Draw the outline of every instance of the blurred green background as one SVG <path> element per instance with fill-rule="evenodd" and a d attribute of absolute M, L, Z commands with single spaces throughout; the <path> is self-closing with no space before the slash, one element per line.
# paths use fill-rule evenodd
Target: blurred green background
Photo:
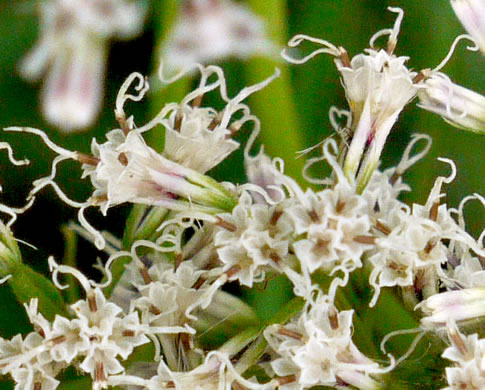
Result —
<path fill-rule="evenodd" d="M 363 52 L 372 33 L 392 26 L 396 16 L 385 9 L 389 6 L 400 6 L 405 12 L 396 54 L 410 57 L 408 66 L 417 70 L 436 66 L 446 54 L 454 38 L 464 31 L 447 0 L 416 0 L 293 0 L 250 0 L 248 5 L 266 21 L 268 29 L 281 46 L 296 33 L 304 33 L 345 47 L 351 56 Z M 28 84 L 18 76 L 18 62 L 37 41 L 38 24 L 33 1 L 0 0 L 0 126 L 29 126 L 43 129 L 57 143 L 68 149 L 88 152 L 92 136 L 101 142 L 106 132 L 117 126 L 113 113 L 116 94 L 123 80 L 134 70 L 148 75 L 154 74 L 157 61 L 156 50 L 173 21 L 178 2 L 174 0 L 153 0 L 143 34 L 133 41 L 113 42 L 110 48 L 102 113 L 94 126 L 85 132 L 68 135 L 60 133 L 46 123 L 39 111 L 39 84 Z M 303 149 L 332 134 L 328 119 L 328 109 L 333 105 L 346 109 L 344 94 L 332 58 L 322 55 L 301 66 L 287 66 L 279 59 L 228 60 L 220 64 L 225 70 L 231 96 L 247 84 L 262 80 L 271 74 L 275 65 L 283 69 L 283 77 L 249 100 L 252 109 L 262 120 L 262 140 L 268 152 L 285 158 L 288 171 L 297 175 L 302 161 L 295 161 L 295 151 Z M 433 139 L 433 146 L 429 155 L 408 172 L 405 178 L 414 190 L 404 197 L 410 201 L 424 202 L 437 175 L 448 175 L 449 167 L 435 159 L 440 156 L 453 159 L 458 167 L 457 179 L 446 187 L 448 205 L 456 207 L 464 196 L 477 192 L 485 195 L 483 151 L 485 147 L 485 137 L 454 129 L 437 116 L 421 110 L 413 102 L 407 106 L 393 130 L 384 153 L 382 167 L 397 163 L 413 132 L 429 133 Z M 38 270 L 45 271 L 47 255 L 62 259 L 64 245 L 59 226 L 75 218 L 76 212 L 63 204 L 51 189 L 45 189 L 39 196 L 35 206 L 19 219 L 13 229 L 17 237 L 34 245 L 38 251 L 22 246 L 26 262 Z M 53 154 L 35 136 L 2 133 L 0 141 L 6 140 L 13 145 L 17 158 L 30 158 L 31 166 L 15 167 L 7 163 L 4 152 L 0 152 L 0 183 L 4 188 L 0 202 L 15 206 L 22 206 L 34 179 L 48 173 Z M 476 53 L 465 51 L 465 44 L 461 44 L 444 71 L 456 82 L 485 95 L 485 58 Z M 0 287 L 0 336 L 7 337 L 29 330 L 24 312 L 14 301 L 7 287 Z M 178 98 L 185 88 L 183 83 L 148 95 L 142 103 L 129 103 L 127 111 L 135 115 L 137 125 L 142 125 L 166 101 Z M 75 164 L 65 163 L 59 170 L 59 182 L 69 196 L 79 201 L 89 196 L 91 189 L 90 182 L 80 180 L 80 170 Z M 129 207 L 117 207 L 109 211 L 108 218 L 102 218 L 96 210 L 88 212 L 88 217 L 97 228 L 109 230 L 120 238 Z M 210 172 L 219 180 L 245 181 L 241 150 Z M 471 232 L 477 237 L 484 225 L 485 215 L 482 207 L 475 203 L 467 206 L 465 215 Z M 99 253 L 83 242 L 77 255 L 81 269 L 89 272 Z M 258 306 L 258 312 L 272 311 L 266 301 L 249 296 Z M 151 141 L 157 143 L 156 137 L 151 137 Z"/>

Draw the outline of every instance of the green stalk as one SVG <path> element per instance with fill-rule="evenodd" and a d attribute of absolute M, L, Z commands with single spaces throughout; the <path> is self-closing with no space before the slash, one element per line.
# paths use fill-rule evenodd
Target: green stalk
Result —
<path fill-rule="evenodd" d="M 294 95 L 291 84 L 289 71 L 282 59 L 278 57 L 274 58 L 266 57 L 257 57 L 250 60 L 245 66 L 247 80 L 250 85 L 259 82 L 273 73 L 276 66 L 281 70 L 280 78 L 260 92 L 249 97 L 251 109 L 261 120 L 262 130 L 259 137 L 269 155 L 282 157 L 285 161 L 285 172 L 299 182 L 303 183 L 302 172 L 304 164 L 304 159 L 296 159 L 296 152 L 305 148 L 304 138 L 300 128 L 293 97 Z M 264 18 L 272 39 L 276 46 L 277 51 L 287 43 L 286 23 L 287 13 L 286 1 L 280 0 L 249 0 L 248 2 L 254 12 L 260 15 Z"/>
<path fill-rule="evenodd" d="M 77 234 L 71 229 L 66 225 L 61 227 L 61 232 L 64 237 L 65 247 L 63 260 L 63 264 L 67 265 L 74 268 L 77 268 L 76 253 L 77 255 Z M 66 291 L 66 298 L 68 303 L 73 303 L 77 301 L 81 298 L 80 288 L 76 280 L 73 275 L 67 274 L 64 276 L 69 287 Z"/>

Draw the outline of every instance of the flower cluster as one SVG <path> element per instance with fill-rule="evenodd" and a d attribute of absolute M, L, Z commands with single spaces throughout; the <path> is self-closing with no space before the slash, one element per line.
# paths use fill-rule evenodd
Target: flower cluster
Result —
<path fill-rule="evenodd" d="M 396 167 L 379 169 L 380 155 L 388 135 L 405 105 L 419 95 L 425 108 L 440 113 L 447 111 L 449 121 L 481 132 L 481 97 L 451 85 L 447 77 L 439 72 L 450 56 L 434 69 L 415 72 L 406 67 L 407 58 L 393 54 L 404 11 L 390 7 L 398 16 L 393 28 L 375 33 L 366 52 L 349 59 L 345 50 L 326 41 L 298 35 L 289 42 L 293 48 L 306 39 L 324 46 L 303 59 L 286 58 L 299 64 L 321 52 L 333 55 L 347 96 L 348 110 L 331 109 L 330 119 L 340 138 L 321 141 L 321 155 L 308 159 L 302 174 L 312 185 L 308 188 L 285 173 L 283 160 L 266 155 L 262 147 L 256 155 L 251 154 L 261 124 L 244 100 L 278 78 L 279 72 L 229 98 L 223 70 L 216 66 L 193 65 L 200 73 L 200 83 L 178 103 L 168 103 L 147 123 L 138 127 L 133 116 L 126 115 L 125 102 L 142 100 L 150 85 L 140 73 L 133 73 L 123 84 L 116 101 L 115 115 L 120 127 L 107 133 L 105 142 L 92 141 L 90 155 L 56 146 L 43 131 L 25 127 L 9 127 L 7 131 L 35 134 L 56 154 L 50 174 L 34 181 L 26 207 L 17 210 L 0 204 L 0 211 L 12 216 L 7 228 L 0 222 L 0 276 L 24 305 L 34 331 L 8 339 L 0 338 L 0 373 L 14 379 L 17 390 L 56 390 L 69 365 L 91 378 L 92 388 L 230 390 L 302 390 L 320 386 L 369 390 L 387 388 L 397 377 L 395 368 L 409 356 L 419 339 L 399 358 L 383 350 L 391 335 L 410 331 L 399 329 L 387 335 L 368 334 L 368 345 L 358 337 L 366 312 L 392 296 L 404 315 L 418 317 L 416 332 L 442 338 L 448 345 L 433 357 L 448 365 L 440 383 L 448 389 L 479 388 L 485 387 L 483 340 L 478 333 L 485 317 L 484 231 L 477 239 L 467 232 L 463 209 L 468 200 L 477 200 L 485 206 L 485 198 L 477 194 L 467 197 L 455 208 L 444 202 L 446 187 L 457 176 L 454 161 L 438 159 L 451 168 L 451 175 L 437 177 L 424 204 L 403 202 L 401 194 L 412 189 L 404 181 L 405 172 L 427 155 L 432 143 L 428 135 L 414 135 Z M 109 254 L 107 262 L 96 265 L 103 275 L 103 282 L 91 281 L 72 265 L 62 265 L 49 258 L 51 280 L 35 272 L 23 263 L 20 249 L 10 229 L 17 216 L 31 206 L 38 192 L 50 185 L 64 202 L 79 210 L 79 225 L 72 228 Z M 268 320 L 261 320 L 247 303 L 227 291 L 264 288 L 275 275 L 291 284 L 294 299 Z M 84 217 L 84 209 L 97 205 L 104 217 L 115 205 L 134 203 L 122 241 L 94 229 Z M 243 184 L 218 182 L 207 174 L 241 146 L 236 135 L 251 123 L 253 129 L 243 153 L 248 181 Z M 92 184 L 92 196 L 81 202 L 68 198 L 56 180 L 57 165 L 66 160 L 74 160 Z M 207 27 L 199 12 L 227 13 L 232 3 L 209 1 L 183 3 L 183 18 L 194 17 L 201 36 Z M 165 131 L 164 150 L 155 150 L 143 136 L 154 129 Z M 309 170 L 324 161 L 332 170 L 328 177 L 310 178 Z M 216 94 L 224 107 L 218 109 L 202 104 L 206 94 Z M 389 34 L 386 50 L 373 48 L 376 39 Z M 188 73 L 188 69 L 167 80 L 161 67 L 161 81 L 174 82 Z M 9 144 L 1 142 L 0 149 L 7 149 L 12 164 L 26 164 L 14 159 Z M 347 129 L 341 130 L 337 120 L 340 115 L 347 118 Z M 108 23 L 99 34 L 112 35 L 115 28 Z M 375 341 L 382 341 L 382 355 L 372 351 Z M 439 95 L 434 92 L 443 79 L 448 85 Z M 355 290 L 371 291 L 372 296 L 358 297 Z M 69 304 L 60 291 L 69 289 Z"/>

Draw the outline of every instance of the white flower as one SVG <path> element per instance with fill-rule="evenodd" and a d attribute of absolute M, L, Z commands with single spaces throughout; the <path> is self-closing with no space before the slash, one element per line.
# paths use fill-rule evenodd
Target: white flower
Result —
<path fill-rule="evenodd" d="M 112 38 L 131 38 L 141 30 L 145 10 L 139 2 L 108 0 L 49 0 L 39 5 L 41 23 L 40 30 L 40 41 L 22 62 L 20 71 L 27 79 L 36 80 L 48 69 L 42 95 L 42 107 L 47 120 L 64 131 L 78 130 L 90 125 L 95 118 L 101 106 L 107 41 Z"/>
<path fill-rule="evenodd" d="M 420 101 L 418 106 L 424 109 L 441 115 L 446 121 L 454 126 L 481 133 L 485 132 L 485 97 L 473 91 L 458 85 L 451 82 L 448 77 L 441 73 L 438 73 L 433 75 L 425 81 L 425 88 L 421 90 L 418 94 Z"/>
<path fill-rule="evenodd" d="M 449 386 L 442 390 L 478 389 L 485 388 L 485 377 L 483 374 L 483 363 L 485 356 L 485 339 L 479 339 L 477 334 L 466 336 L 461 333 L 452 321 L 448 326 L 448 335 L 451 345 L 443 352 L 442 357 L 453 362 L 454 366 L 446 368 L 446 378 Z"/>
<path fill-rule="evenodd" d="M 220 217 L 223 221 L 215 232 L 214 241 L 220 260 L 223 264 L 223 271 L 231 273 L 228 280 L 238 280 L 241 284 L 250 287 L 264 276 L 265 270 L 272 269 L 281 271 L 287 255 L 289 245 L 293 231 L 293 225 L 290 218 L 283 211 L 284 205 L 269 206 L 265 204 L 255 204 L 249 192 L 243 192 L 236 207 L 231 214 L 221 214 Z"/>
<path fill-rule="evenodd" d="M 93 140 L 92 149 L 94 156 L 100 160 L 96 165 L 83 164 L 84 177 L 90 176 L 95 189 L 92 200 L 94 204 L 100 205 L 102 212 L 106 214 L 108 207 L 127 202 L 140 203 L 167 207 L 168 209 L 208 211 L 215 210 L 220 206 L 223 211 L 234 200 L 224 188 L 208 177 L 188 168 L 166 159 L 146 144 L 138 130 L 132 130 L 126 135 L 120 130 L 114 130 L 107 134 L 108 141 L 103 144 L 98 144 Z"/>
<path fill-rule="evenodd" d="M 23 341 L 21 335 L 17 335 L 11 340 L 5 340 L 0 338 L 0 373 L 4 374 L 10 374 L 16 383 L 15 390 L 34 390 L 40 387 L 52 390 L 56 388 L 59 383 L 54 377 L 67 365 L 53 362 L 46 345 L 44 337 L 35 331 L 26 336 Z"/>
<path fill-rule="evenodd" d="M 139 130 L 144 131 L 152 127 L 159 121 L 165 128 L 165 143 L 163 155 L 169 159 L 191 169 L 204 173 L 218 164 L 239 147 L 239 143 L 232 138 L 246 122 L 253 121 L 254 125 L 252 140 L 259 133 L 259 120 L 251 114 L 249 107 L 242 102 L 250 95 L 262 89 L 279 76 L 279 69 L 271 76 L 259 83 L 242 89 L 237 95 L 232 98 L 227 97 L 226 82 L 222 69 L 216 66 L 205 67 L 197 65 L 201 73 L 201 79 L 198 87 L 192 91 L 178 104 L 169 104 L 164 107 L 156 118 Z M 216 89 L 220 89 L 220 96 L 227 105 L 219 112 L 209 107 L 200 107 L 204 95 Z M 218 80 L 208 84 L 208 79 L 215 74 Z M 241 117 L 236 120 L 232 117 L 237 113 L 242 113 Z M 181 73 L 177 78 L 185 74 Z"/>
<path fill-rule="evenodd" d="M 469 34 L 474 38 L 484 55 L 485 55 L 485 3 L 481 0 L 451 0 L 451 4 L 457 16 Z"/>
<path fill-rule="evenodd" d="M 332 189 L 328 189 L 315 193 L 308 189 L 300 204 L 296 204 L 287 210 L 294 220 L 297 234 L 305 234 L 304 238 L 297 241 L 292 245 L 296 254 L 302 265 L 312 273 L 319 268 L 329 272 L 339 265 L 350 271 L 362 265 L 360 259 L 365 250 L 372 249 L 373 239 L 370 235 L 370 222 L 367 212 L 368 205 L 361 196 L 347 192 L 347 187 L 339 184 Z"/>
<path fill-rule="evenodd" d="M 181 11 L 162 53 L 163 59 L 171 68 L 183 68 L 194 63 L 209 63 L 233 56 L 244 58 L 257 54 L 266 55 L 274 50 L 273 46 L 265 36 L 263 22 L 246 8 L 232 1 L 226 0 L 183 0 L 181 7 Z"/>
<path fill-rule="evenodd" d="M 293 63 L 302 63 L 320 53 L 327 53 L 336 57 L 335 61 L 337 68 L 341 74 L 346 96 L 352 116 L 351 127 L 351 141 L 347 151 L 343 168 L 345 173 L 349 180 L 357 180 L 359 193 L 366 186 L 378 164 L 379 158 L 388 135 L 404 106 L 412 100 L 420 87 L 418 73 L 409 70 L 405 65 L 408 57 L 398 57 L 393 54 L 397 41 L 403 14 L 402 9 L 389 7 L 390 11 L 398 13 L 394 27 L 377 32 L 370 40 L 371 49 L 366 49 L 366 54 L 358 54 L 350 61 L 346 51 L 341 47 L 337 47 L 326 41 L 309 37 L 304 35 L 297 35 L 288 42 L 290 47 L 298 46 L 304 40 L 318 43 L 324 46 L 302 59 L 295 59 L 283 53 L 284 58 Z M 386 50 L 373 49 L 375 40 L 382 35 L 390 35 Z"/>
<path fill-rule="evenodd" d="M 379 389 L 378 383 L 369 375 L 380 373 L 379 365 L 362 354 L 352 342 L 352 310 L 348 311 L 337 312 L 334 306 L 324 297 L 320 297 L 315 302 L 310 304 L 310 309 L 302 313 L 299 319 L 284 326 L 272 325 L 265 330 L 264 334 L 270 345 L 281 357 L 273 361 L 271 365 L 276 374 L 283 377 L 295 376 L 295 383 L 281 386 L 282 389 L 305 389 L 320 385 L 325 386 L 350 385 L 360 389 Z"/>

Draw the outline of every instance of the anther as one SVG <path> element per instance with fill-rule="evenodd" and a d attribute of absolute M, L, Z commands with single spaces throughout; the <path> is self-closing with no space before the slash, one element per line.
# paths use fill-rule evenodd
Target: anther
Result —
<path fill-rule="evenodd" d="M 311 209 L 308 213 L 309 216 L 313 223 L 318 223 L 320 222 L 320 218 L 318 214 L 315 210 Z"/>
<path fill-rule="evenodd" d="M 247 388 L 238 382 L 234 381 L 232 384 L 232 390 L 247 390 Z"/>
<path fill-rule="evenodd" d="M 336 209 L 337 213 L 339 213 L 340 214 L 343 210 L 346 204 L 346 202 L 341 200 L 342 199 L 339 199 L 336 205 Z"/>
<path fill-rule="evenodd" d="M 125 116 L 124 112 L 119 113 L 115 111 L 115 117 L 119 124 L 121 129 L 125 135 L 128 135 L 131 130 L 126 120 L 126 116 Z"/>
<path fill-rule="evenodd" d="M 229 129 L 230 133 L 226 135 L 226 139 L 229 139 L 233 137 L 241 128 L 243 123 L 239 122 L 235 122 L 229 126 Z"/>
<path fill-rule="evenodd" d="M 460 334 L 455 330 L 457 329 L 449 329 L 449 333 L 450 337 L 457 348 L 464 357 L 468 357 L 468 351 L 464 341 Z"/>
<path fill-rule="evenodd" d="M 179 132 L 181 128 L 183 117 L 183 115 L 181 111 L 178 111 L 176 114 L 175 118 L 174 129 L 175 130 Z"/>
<path fill-rule="evenodd" d="M 402 173 L 397 171 L 397 169 L 392 175 L 390 179 L 390 181 L 389 179 L 391 185 L 394 185 L 399 178 L 401 177 Z"/>
<path fill-rule="evenodd" d="M 386 235 L 388 235 L 391 233 L 391 229 L 378 220 L 377 220 L 375 225 L 374 228 L 380 232 Z"/>
<path fill-rule="evenodd" d="M 338 314 L 335 308 L 334 307 L 330 307 L 328 315 L 330 325 L 333 330 L 335 330 L 339 328 L 339 323 Z"/>
<path fill-rule="evenodd" d="M 220 217 L 217 217 L 217 220 L 216 225 L 221 227 L 231 232 L 236 232 L 237 230 L 237 226 L 231 223 L 224 220 Z"/>
<path fill-rule="evenodd" d="M 35 382 L 34 385 L 33 390 L 41 390 L 42 388 L 42 384 L 39 382 Z"/>
<path fill-rule="evenodd" d="M 287 376 L 282 376 L 277 378 L 277 380 L 281 387 L 282 386 L 291 383 L 296 382 L 297 378 L 296 379 L 296 375 L 289 375 Z"/>
<path fill-rule="evenodd" d="M 204 96 L 203 94 L 200 94 L 193 100 L 191 105 L 195 108 L 196 107 L 200 107 L 202 102 L 202 100 Z"/>
<path fill-rule="evenodd" d="M 271 218 L 269 222 L 270 225 L 276 225 L 281 216 L 282 216 L 283 212 L 282 210 L 278 209 L 276 210 L 274 210 L 274 211 Z"/>
<path fill-rule="evenodd" d="M 96 166 L 100 163 L 101 160 L 98 158 L 94 156 L 87 154 L 79 152 L 76 152 L 76 157 L 77 161 L 81 163 L 81 164 L 85 164 L 89 165 Z"/>
<path fill-rule="evenodd" d="M 127 166 L 128 164 L 128 159 L 125 153 L 121 152 L 118 156 L 118 160 L 123 166 Z"/>
<path fill-rule="evenodd" d="M 206 281 L 206 280 L 207 279 L 202 276 L 200 276 L 192 286 L 193 289 L 198 290 L 199 290 Z"/>
<path fill-rule="evenodd" d="M 221 122 L 221 117 L 220 113 L 213 118 L 208 127 L 209 130 L 214 130 Z"/>
<path fill-rule="evenodd" d="M 228 278 L 230 278 L 241 270 L 241 267 L 239 265 L 235 265 L 228 269 L 225 273 L 226 274 Z"/>
<path fill-rule="evenodd" d="M 419 83 L 425 79 L 429 76 L 429 69 L 426 69 L 422 70 L 414 77 L 413 82 L 414 84 L 418 84 Z"/>
<path fill-rule="evenodd" d="M 428 255 L 433 249 L 436 245 L 438 243 L 433 240 L 429 240 L 425 248 L 424 247 L 424 252 Z"/>
<path fill-rule="evenodd" d="M 374 245 L 376 241 L 376 237 L 372 236 L 360 235 L 353 237 L 353 241 L 359 243 L 365 244 Z"/>
<path fill-rule="evenodd" d="M 103 362 L 96 362 L 95 369 L 95 373 L 94 378 L 95 382 L 102 382 L 106 381 L 106 379 Z"/>
<path fill-rule="evenodd" d="M 339 50 L 340 53 L 339 58 L 343 66 L 347 68 L 351 68 L 351 64 L 347 51 L 342 47 L 340 47 Z"/>
<path fill-rule="evenodd" d="M 396 39 L 392 37 L 391 37 L 388 42 L 386 49 L 386 52 L 390 55 L 392 55 L 396 47 L 397 43 Z"/>
<path fill-rule="evenodd" d="M 175 272 L 183 261 L 183 257 L 182 253 L 179 252 L 175 254 L 175 259 L 174 264 Z"/>
<path fill-rule="evenodd" d="M 161 312 L 155 305 L 151 305 L 149 310 L 152 314 L 157 315 L 161 314 Z"/>
<path fill-rule="evenodd" d="M 149 274 L 148 269 L 145 265 L 141 265 L 139 268 L 140 275 L 141 275 L 145 284 L 147 285 L 153 282 L 153 280 Z"/>
<path fill-rule="evenodd" d="M 135 332 L 132 330 L 125 330 L 122 332 L 122 336 L 127 337 L 133 337 L 135 336 Z"/>
<path fill-rule="evenodd" d="M 64 335 L 60 335 L 60 336 L 55 337 L 49 340 L 49 342 L 53 344 L 53 345 L 57 345 L 62 343 L 66 341 L 67 339 L 68 338 Z"/>
<path fill-rule="evenodd" d="M 98 310 L 95 296 L 92 292 L 88 294 L 88 305 L 91 312 L 95 312 Z"/>
<path fill-rule="evenodd" d="M 284 327 L 280 327 L 277 332 L 281 335 L 289 337 L 295 339 L 299 341 L 303 341 L 304 338 L 303 335 L 297 332 L 291 330 Z"/>
<path fill-rule="evenodd" d="M 438 214 L 440 203 L 438 200 L 437 202 L 433 203 L 433 204 L 430 209 L 429 216 L 429 217 L 431 220 L 436 222 L 438 218 Z"/>

